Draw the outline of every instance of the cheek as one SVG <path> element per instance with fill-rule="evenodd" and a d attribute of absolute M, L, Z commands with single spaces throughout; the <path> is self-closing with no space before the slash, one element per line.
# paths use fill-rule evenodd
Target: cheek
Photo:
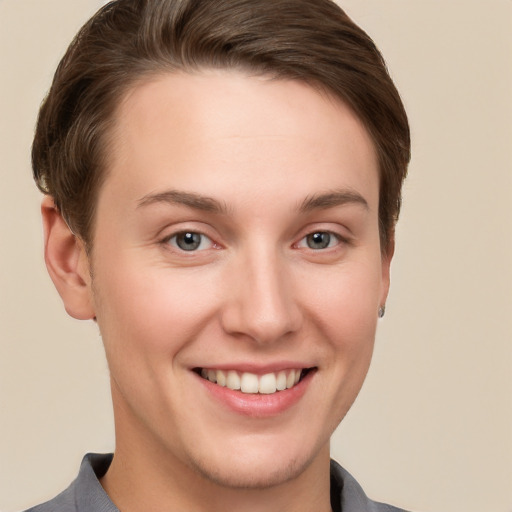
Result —
<path fill-rule="evenodd" d="M 353 264 L 349 264 L 327 269 L 323 273 L 319 273 L 306 281 L 304 289 L 301 293 L 307 300 L 307 308 L 315 315 L 317 324 L 321 325 L 324 330 L 330 333 L 329 338 L 338 340 L 341 344 L 357 344 L 359 340 L 366 340 L 375 330 L 382 286 L 380 262 L 366 262 L 362 260 Z"/>
<path fill-rule="evenodd" d="M 374 347 L 380 289 L 379 273 L 367 268 L 359 269 L 352 267 L 350 272 L 338 279 L 324 296 L 324 313 L 322 327 L 324 331 L 324 339 L 328 340 L 330 352 L 330 356 L 327 360 L 327 369 L 332 377 L 326 385 L 329 390 L 325 396 L 335 396 L 336 405 L 336 413 L 335 424 L 339 423 L 354 401 L 360 390 L 369 368 Z"/>
<path fill-rule="evenodd" d="M 328 279 L 317 280 L 317 283 L 323 282 L 323 288 L 316 287 L 314 292 L 309 295 L 311 313 L 314 317 L 313 322 L 318 329 L 325 343 L 322 347 L 328 351 L 328 357 L 324 358 L 332 378 L 326 385 L 340 403 L 340 409 L 344 414 L 357 395 L 368 370 L 373 351 L 382 283 L 380 265 L 378 261 L 367 265 L 363 259 L 361 263 L 342 266 L 334 270 Z"/>
<path fill-rule="evenodd" d="M 115 269 L 103 275 L 98 274 L 95 292 L 95 300 L 98 306 L 98 321 L 107 350 L 116 348 L 117 344 L 124 350 L 139 351 L 149 357 L 166 353 L 170 356 L 195 337 L 212 315 L 215 307 L 212 293 L 208 293 L 210 280 L 183 274 L 162 268 L 148 270 L 134 264 L 127 263 L 126 265 L 118 264 Z"/>

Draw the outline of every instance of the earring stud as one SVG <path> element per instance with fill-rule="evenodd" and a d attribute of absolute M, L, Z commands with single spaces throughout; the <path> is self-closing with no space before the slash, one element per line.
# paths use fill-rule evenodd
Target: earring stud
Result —
<path fill-rule="evenodd" d="M 379 307 L 378 313 L 378 317 L 381 318 L 383 318 L 385 314 L 385 311 L 386 309 L 384 304 L 383 306 Z"/>

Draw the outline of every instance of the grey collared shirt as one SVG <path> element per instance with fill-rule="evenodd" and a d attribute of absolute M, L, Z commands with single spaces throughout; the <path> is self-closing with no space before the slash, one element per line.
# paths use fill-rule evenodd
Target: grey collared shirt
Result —
<path fill-rule="evenodd" d="M 45 503 L 27 510 L 26 512 L 119 512 L 118 508 L 114 505 L 101 485 L 99 480 L 106 472 L 112 460 L 112 454 L 87 454 L 83 459 L 78 476 L 68 488 L 53 499 Z M 405 512 L 404 510 L 388 505 L 375 502 L 367 498 L 362 489 L 352 476 L 334 461 L 331 461 L 331 504 L 333 512 Z"/>

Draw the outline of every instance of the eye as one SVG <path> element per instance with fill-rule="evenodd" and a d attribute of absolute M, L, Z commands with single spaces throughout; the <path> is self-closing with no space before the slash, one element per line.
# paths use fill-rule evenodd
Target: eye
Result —
<path fill-rule="evenodd" d="M 200 233 L 195 232 L 191 232 L 185 231 L 174 235 L 168 239 L 168 243 L 172 246 L 181 250 L 189 252 L 193 251 L 204 250 L 213 247 L 213 243 L 211 239 L 205 235 Z"/>
<path fill-rule="evenodd" d="M 309 234 L 305 237 L 299 242 L 298 247 L 306 247 L 310 249 L 316 250 L 320 250 L 330 248 L 336 246 L 340 241 L 340 237 L 334 233 L 322 231 Z"/>

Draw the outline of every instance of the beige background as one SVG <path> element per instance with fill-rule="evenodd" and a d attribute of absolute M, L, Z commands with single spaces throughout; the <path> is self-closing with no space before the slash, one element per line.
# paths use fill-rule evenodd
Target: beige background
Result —
<path fill-rule="evenodd" d="M 372 371 L 357 403 L 333 438 L 333 455 L 359 479 L 370 496 L 419 511 L 512 512 L 512 0 L 339 0 L 349 14 L 371 34 L 383 52 L 408 108 L 414 141 L 414 156 L 407 184 L 387 315 L 380 327 Z M 102 2 L 91 0 L 0 0 L 0 511 L 11 512 L 51 497 L 74 477 L 83 454 L 88 451 L 111 451 L 113 440 L 107 372 L 96 327 L 67 318 L 42 264 L 38 193 L 31 182 L 29 153 L 36 112 L 59 58 L 76 30 Z"/>

